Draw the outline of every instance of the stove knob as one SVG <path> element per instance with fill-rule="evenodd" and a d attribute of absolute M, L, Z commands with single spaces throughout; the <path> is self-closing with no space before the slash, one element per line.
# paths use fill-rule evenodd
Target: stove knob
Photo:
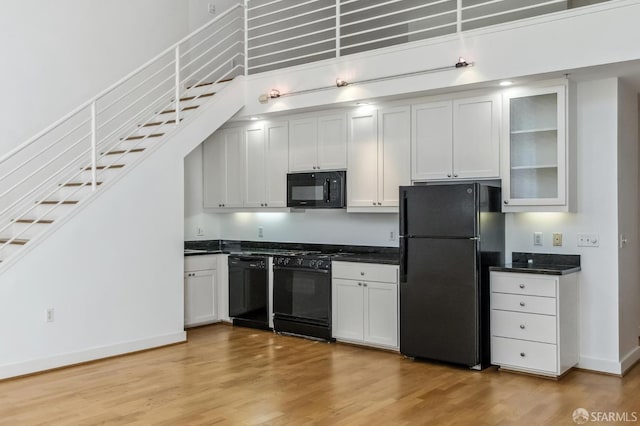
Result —
<path fill-rule="evenodd" d="M 309 265 L 310 267 L 314 267 L 316 263 L 316 261 L 314 260 L 310 260 Z"/>
<path fill-rule="evenodd" d="M 316 269 L 320 268 L 323 264 L 323 261 L 319 260 L 318 260 L 315 266 Z"/>
<path fill-rule="evenodd" d="M 290 258 L 285 258 L 284 260 L 284 264 L 287 265 L 289 264 L 290 260 Z"/>
<path fill-rule="evenodd" d="M 298 258 L 297 261 L 298 265 L 302 265 L 303 261 L 303 258 Z"/>

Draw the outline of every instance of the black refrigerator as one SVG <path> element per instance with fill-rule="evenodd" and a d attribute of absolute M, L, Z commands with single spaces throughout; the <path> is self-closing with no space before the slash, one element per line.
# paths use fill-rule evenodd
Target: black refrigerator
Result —
<path fill-rule="evenodd" d="M 489 266 L 502 264 L 504 260 L 504 216 L 501 212 L 501 188 L 475 183 L 445 184 L 400 187 L 400 352 L 407 356 L 464 365 L 476 369 L 481 369 L 490 365 L 489 290 Z"/>

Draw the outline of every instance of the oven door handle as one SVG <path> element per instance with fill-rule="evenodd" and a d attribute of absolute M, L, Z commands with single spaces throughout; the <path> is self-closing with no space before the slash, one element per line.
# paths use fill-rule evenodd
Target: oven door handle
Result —
<path fill-rule="evenodd" d="M 284 271 L 288 270 L 293 271 L 315 272 L 319 273 L 328 274 L 332 271 L 323 269 L 304 268 L 298 267 L 282 266 L 278 266 L 274 265 L 273 268 L 275 270 L 280 270 Z"/>

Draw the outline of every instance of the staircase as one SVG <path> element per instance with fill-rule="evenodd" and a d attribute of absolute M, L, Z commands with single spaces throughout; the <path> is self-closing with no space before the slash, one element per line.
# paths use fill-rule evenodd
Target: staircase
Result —
<path fill-rule="evenodd" d="M 203 110 L 221 100 L 219 95 L 235 78 L 244 74 L 244 8 L 238 4 L 217 17 L 40 133 L 0 158 L 0 271 L 18 258 L 28 248 L 43 240 L 66 220 L 165 143 L 170 142 L 173 135 L 199 118 Z M 236 105 L 231 108 L 219 107 L 228 118 L 240 108 Z"/>

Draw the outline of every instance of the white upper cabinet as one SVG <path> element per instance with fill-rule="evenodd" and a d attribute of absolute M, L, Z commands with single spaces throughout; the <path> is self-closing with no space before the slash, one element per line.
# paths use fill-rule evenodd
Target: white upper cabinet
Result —
<path fill-rule="evenodd" d="M 569 152 L 567 121 L 566 84 L 557 86 L 513 89 L 505 92 L 503 99 L 503 141 L 503 211 L 571 211 L 568 194 L 570 181 L 567 167 Z"/>
<path fill-rule="evenodd" d="M 458 179 L 498 178 L 500 174 L 500 109 L 501 105 L 499 95 L 487 95 L 477 97 L 442 101 L 413 105 L 412 110 L 413 129 L 412 134 L 412 152 L 411 179 L 415 181 Z"/>
<path fill-rule="evenodd" d="M 243 158 L 243 128 L 230 128 L 217 131 L 203 145 L 204 208 L 237 208 L 242 206 Z"/>
<path fill-rule="evenodd" d="M 410 108 L 405 106 L 349 113 L 348 165 L 347 182 L 347 206 L 352 211 L 378 211 L 391 212 L 397 210 L 398 205 L 399 185 L 410 185 L 410 173 L 408 167 L 410 159 Z"/>
<path fill-rule="evenodd" d="M 288 138 L 289 131 L 287 122 L 264 122 L 248 126 L 245 130 L 245 165 L 244 206 L 253 208 L 276 207 L 286 207 L 286 185 Z"/>
<path fill-rule="evenodd" d="M 347 145 L 346 114 L 333 114 L 316 117 L 308 117 L 290 120 L 289 125 L 289 171 L 293 172 L 346 169 Z"/>

